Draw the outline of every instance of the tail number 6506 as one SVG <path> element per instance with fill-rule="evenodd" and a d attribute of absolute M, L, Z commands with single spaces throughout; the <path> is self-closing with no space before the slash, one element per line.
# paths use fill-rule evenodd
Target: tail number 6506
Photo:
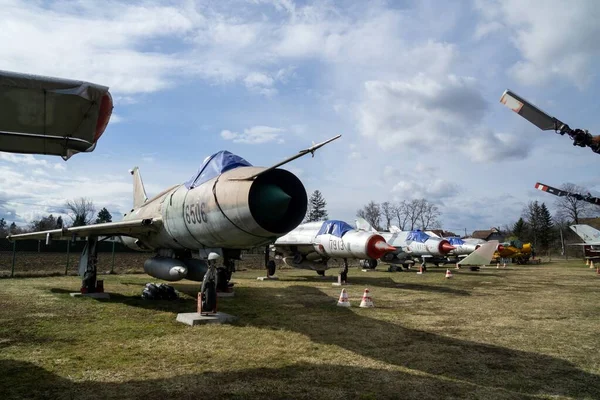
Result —
<path fill-rule="evenodd" d="M 192 204 L 185 204 L 185 218 L 188 224 L 199 224 L 207 222 L 207 216 L 205 212 L 205 203 L 196 203 Z"/>

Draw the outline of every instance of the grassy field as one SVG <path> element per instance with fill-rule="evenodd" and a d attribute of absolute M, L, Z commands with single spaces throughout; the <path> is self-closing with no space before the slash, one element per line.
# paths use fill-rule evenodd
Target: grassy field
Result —
<path fill-rule="evenodd" d="M 75 276 L 8 279 L 0 279 L 0 391 L 2 399 L 25 398 L 71 399 L 132 398 L 136 399 L 259 398 L 383 399 L 388 398 L 436 399 L 441 398 L 515 399 L 526 398 L 600 398 L 600 353 L 598 349 L 600 321 L 600 276 L 580 262 L 548 263 L 537 266 L 509 266 L 505 269 L 487 268 L 478 272 L 454 271 L 454 279 L 444 279 L 444 269 L 431 268 L 422 277 L 414 272 L 362 272 L 354 267 L 349 274 L 352 285 L 347 287 L 353 308 L 335 307 L 341 289 L 332 287 L 333 275 L 322 279 L 312 272 L 292 270 L 279 271 L 280 281 L 257 282 L 263 271 L 251 270 L 235 273 L 236 297 L 219 299 L 219 310 L 238 316 L 239 321 L 231 325 L 189 327 L 175 321 L 177 312 L 195 312 L 198 284 L 186 281 L 172 284 L 181 294 L 180 301 L 145 301 L 139 298 L 144 284 L 155 280 L 145 275 L 101 275 L 111 300 L 74 299 L 67 294 L 78 289 L 81 281 Z M 364 289 L 368 287 L 374 299 L 375 309 L 357 308 Z"/>

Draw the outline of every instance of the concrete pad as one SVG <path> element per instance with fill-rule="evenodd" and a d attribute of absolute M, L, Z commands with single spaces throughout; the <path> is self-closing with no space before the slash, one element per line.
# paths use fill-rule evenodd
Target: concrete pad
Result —
<path fill-rule="evenodd" d="M 74 292 L 69 294 L 72 297 L 89 297 L 99 299 L 109 299 L 110 297 L 109 293 L 102 292 L 96 293 L 86 293 Z"/>
<path fill-rule="evenodd" d="M 344 283 L 334 282 L 333 281 L 332 286 L 349 286 L 353 284 L 348 283 Z"/>
<path fill-rule="evenodd" d="M 217 312 L 216 314 L 202 315 L 196 311 L 191 313 L 179 313 L 176 318 L 177 322 L 180 322 L 192 326 L 205 324 L 212 323 L 216 323 L 220 324 L 225 323 L 232 322 L 238 319 L 238 317 L 228 314 L 221 312 Z"/>
<path fill-rule="evenodd" d="M 279 280 L 279 278 L 275 276 L 267 276 L 263 277 L 259 277 L 256 279 L 260 281 L 271 280 Z"/>
<path fill-rule="evenodd" d="M 217 292 L 217 297 L 221 298 L 230 297 L 234 297 L 235 293 L 234 291 L 231 291 L 227 292 Z"/>
<path fill-rule="evenodd" d="M 374 269 L 363 269 L 360 271 L 365 272 L 376 272 L 376 270 Z"/>

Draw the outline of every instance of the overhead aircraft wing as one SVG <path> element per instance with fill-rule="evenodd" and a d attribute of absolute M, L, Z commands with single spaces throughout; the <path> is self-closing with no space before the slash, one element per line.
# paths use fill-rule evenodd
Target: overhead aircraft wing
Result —
<path fill-rule="evenodd" d="M 90 225 L 43 231 L 13 235 L 9 235 L 7 239 L 12 240 L 36 239 L 43 240 L 51 239 L 58 240 L 68 240 L 74 237 L 103 236 L 119 236 L 117 235 L 129 236 L 140 235 L 157 231 L 162 224 L 162 218 L 156 218 L 140 219 L 116 222 L 112 222 Z"/>
<path fill-rule="evenodd" d="M 26 74 L 4 71 L 0 71 L 0 151 L 20 153 L 58 155 L 66 160 L 78 152 L 90 152 L 94 150 L 97 141 L 103 133 L 109 121 L 113 107 L 112 98 L 107 87 L 87 82 Z"/>
<path fill-rule="evenodd" d="M 600 242 L 591 242 L 587 243 L 568 243 L 567 245 L 587 246 L 600 246 Z"/>

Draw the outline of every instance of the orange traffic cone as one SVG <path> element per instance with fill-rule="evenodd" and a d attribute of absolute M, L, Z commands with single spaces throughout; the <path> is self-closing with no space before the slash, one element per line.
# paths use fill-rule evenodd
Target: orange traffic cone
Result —
<path fill-rule="evenodd" d="M 421 264 L 419 267 L 419 272 L 418 270 L 417 274 L 423 274 L 424 272 L 423 266 Z"/>
<path fill-rule="evenodd" d="M 367 289 L 366 288 L 362 297 L 361 302 L 359 306 L 361 308 L 370 308 L 374 307 L 374 305 L 371 296 L 370 296 L 368 288 Z"/>
<path fill-rule="evenodd" d="M 586 264 L 584 265 L 589 266 L 589 259 L 586 258 Z"/>
<path fill-rule="evenodd" d="M 600 267 L 597 267 L 596 270 L 596 274 L 599 275 L 600 275 Z"/>
<path fill-rule="evenodd" d="M 349 301 L 348 295 L 345 289 L 342 289 L 339 299 L 337 303 L 337 306 L 344 307 L 351 307 L 351 305 Z"/>
<path fill-rule="evenodd" d="M 445 278 L 451 278 L 453 277 L 452 273 L 448 268 L 445 275 Z"/>

